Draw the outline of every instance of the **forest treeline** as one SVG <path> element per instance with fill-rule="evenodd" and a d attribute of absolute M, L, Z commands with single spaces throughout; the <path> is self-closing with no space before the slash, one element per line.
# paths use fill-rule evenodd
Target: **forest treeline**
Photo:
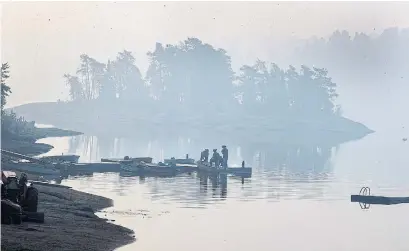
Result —
<path fill-rule="evenodd" d="M 7 98 L 11 93 L 11 88 L 7 85 L 7 81 L 10 77 L 10 65 L 7 63 L 2 63 L 1 68 L 1 139 L 8 138 L 17 138 L 21 139 L 23 134 L 27 135 L 31 135 L 35 127 L 35 122 L 31 121 L 25 121 L 24 117 L 18 116 L 13 111 L 7 112 L 4 110 L 4 106 L 5 106 L 7 102 Z M 27 136 L 26 139 L 30 141 L 35 141 L 34 137 Z"/>
<path fill-rule="evenodd" d="M 141 109 L 148 109 L 150 105 L 160 107 L 161 111 L 174 111 L 180 113 L 244 113 L 264 115 L 289 115 L 315 117 L 327 116 L 340 113 L 340 108 L 333 103 L 337 96 L 336 85 L 330 78 L 326 69 L 304 66 L 297 69 L 293 66 L 283 69 L 271 62 L 257 61 L 250 65 L 243 65 L 237 73 L 232 70 L 231 59 L 225 50 L 216 48 L 196 38 L 189 38 L 177 44 L 166 44 L 156 43 L 155 49 L 147 53 L 150 62 L 147 71 L 143 74 L 135 63 L 135 58 L 130 51 L 125 50 L 118 53 L 116 59 L 105 62 L 100 62 L 86 54 L 80 55 L 80 64 L 75 74 L 65 74 L 64 78 L 69 88 L 71 102 L 80 102 L 99 101 L 103 104 L 121 104 L 121 107 L 130 107 L 134 110 Z"/>
<path fill-rule="evenodd" d="M 395 80 L 400 80 L 409 77 L 409 28 L 403 29 L 393 27 L 384 30 L 378 35 L 370 35 L 363 33 L 357 33 L 351 34 L 347 31 L 336 31 L 326 39 L 315 37 L 309 40 L 297 49 L 294 56 L 306 63 L 320 66 L 324 66 L 331 71 L 331 75 L 338 80 L 347 81 L 354 80 L 361 81 L 365 80 L 371 82 L 388 80 L 388 82 Z"/>

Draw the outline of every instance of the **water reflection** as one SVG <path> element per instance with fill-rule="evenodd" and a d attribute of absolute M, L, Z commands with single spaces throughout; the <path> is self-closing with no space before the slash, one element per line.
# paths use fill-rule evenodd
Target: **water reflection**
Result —
<path fill-rule="evenodd" d="M 296 143 L 284 140 L 280 140 L 267 145 L 249 144 L 238 145 L 233 143 L 225 142 L 229 148 L 229 166 L 240 166 L 242 160 L 252 164 L 254 168 L 265 169 L 277 169 L 284 172 L 289 169 L 300 172 L 310 171 L 315 172 L 321 172 L 330 167 L 327 162 L 333 155 L 338 146 L 329 141 L 315 142 L 304 142 Z M 184 138 L 179 137 L 160 140 L 148 140 L 120 138 L 111 138 L 104 136 L 92 136 L 81 135 L 73 137 L 69 137 L 69 152 L 77 154 L 81 156 L 80 161 L 85 162 L 99 161 L 102 158 L 114 158 L 128 156 L 149 156 L 153 157 L 155 161 L 162 161 L 166 158 L 175 157 L 183 157 L 187 153 L 193 158 L 198 159 L 201 151 L 205 148 L 220 148 L 219 144 L 206 142 L 206 140 L 199 142 Z"/>
<path fill-rule="evenodd" d="M 202 207 L 209 204 L 225 203 L 226 199 L 244 201 L 261 199 L 271 201 L 276 201 L 284 199 L 301 199 L 318 200 L 322 199 L 331 192 L 331 182 L 333 178 L 331 159 L 337 148 L 330 143 L 306 142 L 298 143 L 284 140 L 267 145 L 248 144 L 243 146 L 226 143 L 230 152 L 229 161 L 231 166 L 240 166 L 242 160 L 253 167 L 253 173 L 251 178 L 226 175 L 211 175 L 204 173 L 195 173 L 179 175 L 175 177 L 135 177 L 127 173 L 88 174 L 86 178 L 91 184 L 99 184 L 94 187 L 102 187 L 101 180 L 110 179 L 115 179 L 118 186 L 113 186 L 119 196 L 127 196 L 127 191 L 136 186 L 145 188 L 144 192 L 151 200 L 171 203 L 176 202 L 183 207 Z M 69 152 L 79 154 L 82 162 L 99 161 L 101 157 L 145 156 L 152 156 L 156 162 L 172 156 L 181 157 L 187 153 L 194 158 L 198 158 L 201 150 L 206 147 L 210 149 L 213 145 L 205 142 L 197 142 L 189 139 L 177 138 L 173 140 L 151 140 L 122 139 L 81 135 L 69 138 Z M 69 177 L 66 183 L 84 179 L 85 177 L 79 175 Z M 334 196 L 326 196 L 332 199 L 341 199 Z"/>
<path fill-rule="evenodd" d="M 266 145 L 224 142 L 229 148 L 232 161 L 238 164 L 243 160 L 253 167 L 253 174 L 250 179 L 228 176 L 216 181 L 205 175 L 193 173 L 168 178 L 138 177 L 115 173 L 95 173 L 87 177 L 71 177 L 61 183 L 79 190 L 114 199 L 114 207 L 107 209 L 101 216 L 115 219 L 117 223 L 135 230 L 138 241 L 122 250 L 164 250 L 163 243 L 176 250 L 188 250 L 202 240 L 224 250 L 268 249 L 273 246 L 281 250 L 303 250 L 303 245 L 313 243 L 311 250 L 339 250 L 346 249 L 341 237 L 328 229 L 335 229 L 354 243 L 349 250 L 365 250 L 369 242 L 384 250 L 406 250 L 406 234 L 409 224 L 405 205 L 371 207 L 370 213 L 362 213 L 358 205 L 349 201 L 351 193 L 357 193 L 362 186 L 370 186 L 379 194 L 387 196 L 405 196 L 408 190 L 408 145 L 402 142 L 401 137 L 374 134 L 361 141 L 345 144 L 337 151 L 337 145 L 328 141 L 326 136 L 319 137 L 323 142 L 291 142 L 286 139 Z M 71 151 L 83 157 L 80 161 L 95 161 L 102 157 L 144 156 L 149 155 L 157 161 L 162 157 L 176 156 L 181 158 L 187 152 L 194 158 L 198 157 L 200 148 L 222 145 L 207 141 L 199 142 L 185 139 L 153 140 L 141 139 L 100 139 L 96 137 L 92 142 L 91 155 L 85 155 L 84 142 L 77 140 L 78 147 Z M 157 241 L 158 228 L 165 234 L 161 243 Z M 69 143 L 68 139 L 60 142 L 67 152 Z M 361 231 L 361 226 L 367 226 L 375 231 Z M 317 235 L 322 237 L 318 245 L 315 240 Z M 186 243 L 186 237 L 193 234 L 190 242 Z M 383 233 L 383 238 L 377 238 L 378 233 Z M 171 212 L 160 217 L 165 210 Z M 297 242 L 291 241 L 295 238 L 302 240 Z M 112 142 L 103 146 L 103 141 Z M 393 226 L 392 230 L 383 226 Z M 257 234 L 250 235 L 256 229 Z M 59 145 L 52 143 L 58 149 Z M 238 224 L 244 228 L 237 228 Z"/>
<path fill-rule="evenodd" d="M 211 196 L 213 198 L 219 197 L 223 199 L 226 199 L 227 195 L 227 174 L 211 174 L 199 172 L 197 175 L 199 180 L 200 180 L 200 192 L 201 194 L 206 196 L 208 193 L 208 189 L 209 183 L 210 181 L 211 191 L 212 191 Z M 243 177 L 243 181 L 244 183 L 244 179 Z"/>

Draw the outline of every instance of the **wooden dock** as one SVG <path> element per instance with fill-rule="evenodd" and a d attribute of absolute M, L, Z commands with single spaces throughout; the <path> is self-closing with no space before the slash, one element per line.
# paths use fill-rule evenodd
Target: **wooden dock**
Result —
<path fill-rule="evenodd" d="M 64 171 L 69 174 L 81 173 L 86 172 L 84 173 L 102 172 L 100 173 L 107 172 L 118 172 L 122 169 L 120 169 L 120 164 L 115 162 L 96 162 L 94 163 L 80 163 L 72 164 L 65 169 Z"/>
<path fill-rule="evenodd" d="M 12 169 L 30 173 L 34 172 L 41 174 L 60 174 L 64 176 L 69 175 L 74 175 L 109 172 L 115 172 L 120 173 L 123 171 L 121 165 L 144 161 L 151 162 L 153 158 L 149 157 L 130 158 L 129 160 L 119 159 L 101 159 L 101 162 L 89 163 L 54 163 L 52 158 L 37 158 L 3 150 L 1 150 L 2 155 L 9 157 L 10 159 L 3 163 L 6 167 L 6 162 L 10 162 L 11 168 Z M 228 174 L 250 178 L 252 174 L 252 167 L 240 167 L 218 168 L 212 167 L 207 163 L 197 162 L 197 164 L 191 163 L 192 159 L 186 158 L 188 159 L 171 159 L 172 165 L 176 165 L 175 172 L 176 174 L 196 172 L 206 172 L 214 175 L 223 174 Z M 146 173 L 155 173 L 156 169 L 153 172 L 153 167 L 162 167 L 158 164 L 145 163 L 147 166 L 152 167 L 152 172 L 148 172 L 145 170 Z M 168 172 L 168 168 L 173 168 L 169 165 L 164 166 L 166 173 L 174 174 L 174 172 Z M 25 160 L 29 162 L 17 162 L 12 159 Z"/>
<path fill-rule="evenodd" d="M 207 164 L 206 164 L 199 162 L 197 163 L 198 169 L 198 171 L 203 172 L 213 173 L 224 174 L 230 174 L 242 176 L 251 177 L 252 173 L 252 168 L 250 167 L 229 167 L 225 169 L 223 168 L 218 168 L 212 167 Z"/>
<path fill-rule="evenodd" d="M 392 197 L 364 195 L 351 195 L 351 202 L 357 202 L 367 204 L 389 205 L 401 204 L 405 203 L 409 203 L 409 197 Z"/>

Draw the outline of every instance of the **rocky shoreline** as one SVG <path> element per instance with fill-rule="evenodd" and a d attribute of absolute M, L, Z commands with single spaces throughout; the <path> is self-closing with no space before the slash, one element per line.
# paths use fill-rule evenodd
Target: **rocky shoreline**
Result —
<path fill-rule="evenodd" d="M 130 243 L 135 240 L 133 231 L 121 226 L 110 223 L 105 219 L 97 217 L 93 212 L 112 206 L 112 200 L 103 197 L 77 191 L 63 187 L 50 187 L 36 184 L 35 186 L 39 191 L 39 206 L 38 210 L 45 213 L 45 223 L 40 224 L 36 223 L 24 223 L 21 225 L 2 225 L 1 230 L 1 250 L 23 250 L 27 251 L 42 250 L 54 250 L 58 251 L 79 250 L 91 251 L 92 250 L 113 250 L 119 247 Z"/>
<path fill-rule="evenodd" d="M 124 227 L 113 224 L 104 219 L 98 217 L 93 213 L 113 205 L 113 201 L 107 198 L 86 193 L 74 190 L 64 187 L 53 187 L 35 184 L 39 192 L 39 200 L 38 211 L 45 213 L 45 223 L 40 224 L 36 223 L 29 223 L 25 222 L 20 225 L 1 225 L 1 250 L 15 251 L 20 250 L 30 251 L 39 250 L 56 250 L 60 251 L 77 250 L 112 250 L 128 244 L 136 240 L 133 231 Z M 32 156 L 48 152 L 53 146 L 46 144 L 39 143 L 21 138 L 5 139 L 2 136 L 2 149 Z M 37 128 L 34 137 L 37 140 L 41 138 L 71 136 L 82 134 L 77 132 L 53 128 Z M 30 179 L 37 180 L 37 176 L 28 174 Z"/>
<path fill-rule="evenodd" d="M 11 137 L 5 137 L 4 138 L 2 134 L 1 143 L 1 148 L 12 152 L 16 152 L 25 155 L 33 156 L 41 154 L 46 153 L 54 147 L 52 145 L 41 143 L 37 143 L 36 141 L 43 138 L 52 137 L 63 137 L 81 135 L 82 133 L 74 131 L 55 128 L 35 128 L 35 131 L 28 135 L 22 135 Z"/>

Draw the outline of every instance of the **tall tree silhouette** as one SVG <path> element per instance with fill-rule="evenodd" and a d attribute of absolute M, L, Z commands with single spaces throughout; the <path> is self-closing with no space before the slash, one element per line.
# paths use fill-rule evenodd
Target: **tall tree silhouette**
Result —
<path fill-rule="evenodd" d="M 252 66 L 246 65 L 240 68 L 239 83 L 240 102 L 246 107 L 245 110 L 254 114 L 266 114 L 269 116 L 287 116 L 291 115 L 316 117 L 329 115 L 335 112 L 333 101 L 337 95 L 335 90 L 336 86 L 327 75 L 327 70 L 315 68 L 313 70 L 303 65 L 299 73 L 295 67 L 291 66 L 285 71 L 281 70 L 276 64 L 270 64 L 270 66 L 265 62 L 259 60 Z"/>
<path fill-rule="evenodd" d="M 165 83 L 169 81 L 168 77 L 170 77 L 168 68 L 166 64 L 167 62 L 165 56 L 165 49 L 161 43 L 156 43 L 156 46 L 154 52 L 148 52 L 147 55 L 149 59 L 150 63 L 146 75 L 145 80 L 150 89 L 150 95 L 156 100 L 163 99 L 163 94 L 166 90 Z"/>
<path fill-rule="evenodd" d="M 64 74 L 64 77 L 66 81 L 66 85 L 70 86 L 69 87 L 69 93 L 71 100 L 75 101 L 76 100 L 83 100 L 84 98 L 85 97 L 83 88 L 79 79 L 77 76 L 73 76 L 69 74 Z"/>
<path fill-rule="evenodd" d="M 84 96 L 85 99 L 90 100 L 91 98 L 92 92 L 92 88 L 90 68 L 91 59 L 88 55 L 84 54 L 80 55 L 80 67 L 78 68 L 76 73 L 79 75 L 79 78 L 82 84 Z"/>
<path fill-rule="evenodd" d="M 165 103 L 174 105 L 181 104 L 191 107 L 197 111 L 210 110 L 222 105 L 227 100 L 233 100 L 233 89 L 232 82 L 234 74 L 231 68 L 231 59 L 223 49 L 216 49 L 212 46 L 204 43 L 200 40 L 196 38 L 189 38 L 176 45 L 168 45 L 165 47 L 158 43 L 154 52 L 148 52 L 150 63 L 146 76 L 153 95 Z"/>
<path fill-rule="evenodd" d="M 145 88 L 141 73 L 139 69 L 135 64 L 135 59 L 131 52 L 124 50 L 123 52 L 119 52 L 116 59 L 113 63 L 114 77 L 116 84 L 118 96 L 121 99 L 130 100 L 134 99 L 136 95 L 140 92 L 145 92 L 144 88 Z"/>
<path fill-rule="evenodd" d="M 225 50 L 216 48 L 196 38 L 189 38 L 179 43 L 164 45 L 157 43 L 154 51 L 146 53 L 149 59 L 149 65 L 144 80 L 139 69 L 135 64 L 135 59 L 131 52 L 126 50 L 119 52 L 114 61 L 108 61 L 107 66 L 84 54 L 80 56 L 81 64 L 77 72 L 78 76 L 65 75 L 67 83 L 70 87 L 70 95 L 73 100 L 83 99 L 88 100 L 97 99 L 105 101 L 118 100 L 117 105 L 142 107 L 146 105 L 166 116 L 186 118 L 195 115 L 197 121 L 211 117 L 225 119 L 243 119 L 249 115 L 264 119 L 284 117 L 296 117 L 321 118 L 340 114 L 340 109 L 334 106 L 334 101 L 337 96 L 336 91 L 336 85 L 328 75 L 328 70 L 319 68 L 311 68 L 303 64 L 299 70 L 290 65 L 287 69 L 280 69 L 276 64 L 259 60 L 252 65 L 243 65 L 237 75 L 232 71 L 230 58 Z M 346 32 L 340 32 L 334 35 L 334 39 L 338 41 L 337 46 L 348 44 L 349 36 Z M 144 109 L 136 109 L 131 116 L 143 115 Z"/>
<path fill-rule="evenodd" d="M 13 138 L 20 133 L 24 133 L 31 132 L 34 128 L 34 122 L 30 122 L 26 121 L 23 117 L 18 117 L 13 111 L 7 112 L 4 111 L 4 107 L 7 102 L 6 98 L 12 93 L 10 87 L 6 84 L 6 80 L 10 77 L 9 72 L 10 67 L 8 63 L 2 63 L 1 68 L 1 137 L 6 138 L 14 134 Z M 31 137 L 25 137 L 26 140 L 36 140 Z"/>
<path fill-rule="evenodd" d="M 10 77 L 9 74 L 9 64 L 7 63 L 2 63 L 1 68 L 1 113 L 3 116 L 4 107 L 6 103 L 6 99 L 9 95 L 11 92 L 11 91 L 10 87 L 6 84 L 6 80 Z"/>
<path fill-rule="evenodd" d="M 85 54 L 80 55 L 80 62 L 81 62 L 80 66 L 77 71 L 77 73 L 82 84 L 84 95 L 85 100 L 91 100 L 96 98 L 100 92 L 100 90 L 104 76 L 105 64 L 101 63 Z"/>
<path fill-rule="evenodd" d="M 97 97 L 103 101 L 112 101 L 117 98 L 117 94 L 115 78 L 115 72 L 113 64 L 109 59 L 101 82 L 101 85 L 99 91 L 99 97 Z"/>

